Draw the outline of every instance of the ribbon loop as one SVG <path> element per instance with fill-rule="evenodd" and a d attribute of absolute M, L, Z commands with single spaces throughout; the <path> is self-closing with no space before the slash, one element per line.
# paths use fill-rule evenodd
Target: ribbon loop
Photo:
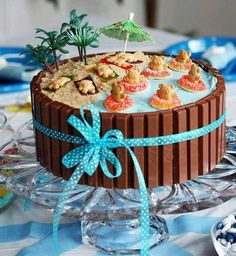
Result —
<path fill-rule="evenodd" d="M 87 142 L 93 142 L 97 139 L 98 139 L 99 134 L 97 134 L 95 130 L 91 127 L 85 119 L 83 119 L 83 122 L 74 115 L 72 115 L 68 118 L 67 122 L 72 126 L 78 131 L 80 132 L 83 137 L 84 137 Z"/>
<path fill-rule="evenodd" d="M 122 132 L 119 130 L 111 130 L 106 132 L 101 140 L 102 145 L 108 148 L 117 148 L 121 146 L 122 142 L 124 139 Z"/>
<path fill-rule="evenodd" d="M 104 149 L 102 152 L 101 158 L 100 161 L 100 165 L 104 174 L 109 178 L 111 178 L 111 179 L 119 177 L 121 175 L 122 171 L 121 165 L 118 159 L 112 151 L 108 149 Z M 107 164 L 107 160 L 113 166 L 115 170 L 115 174 L 112 174 L 108 168 Z"/>
<path fill-rule="evenodd" d="M 76 166 L 81 161 L 85 161 L 85 159 L 83 158 L 90 156 L 91 154 L 90 149 L 91 148 L 86 145 L 82 145 L 82 146 L 76 148 L 67 153 L 62 159 L 62 162 L 65 167 L 69 169 Z"/>

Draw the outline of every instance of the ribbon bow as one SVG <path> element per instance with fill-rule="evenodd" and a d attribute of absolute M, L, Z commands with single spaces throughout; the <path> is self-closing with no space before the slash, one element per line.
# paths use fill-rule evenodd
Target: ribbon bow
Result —
<path fill-rule="evenodd" d="M 135 167 L 140 189 L 141 205 L 141 241 L 142 243 L 141 256 L 149 256 L 149 204 L 148 195 L 144 178 L 138 161 L 135 155 L 125 140 L 121 131 L 117 130 L 110 130 L 100 139 L 100 118 L 98 110 L 93 105 L 89 105 L 88 108 L 90 110 L 92 118 L 92 126 L 86 121 L 83 108 L 80 109 L 81 120 L 72 114 L 67 121 L 72 126 L 84 137 L 83 144 L 70 151 L 63 157 L 62 162 L 66 168 L 71 168 L 77 166 L 70 179 L 67 183 L 55 210 L 53 225 L 53 236 L 56 255 L 59 255 L 58 250 L 58 229 L 61 215 L 63 212 L 63 208 L 71 193 L 74 190 L 83 174 L 93 175 L 100 163 L 100 165 L 102 170 L 105 175 L 110 178 L 116 178 L 120 176 L 122 172 L 122 169 L 119 160 L 112 151 L 112 149 L 120 147 L 125 147 L 129 152 Z M 107 167 L 107 162 L 111 163 L 115 170 L 115 174 L 112 174 Z"/>

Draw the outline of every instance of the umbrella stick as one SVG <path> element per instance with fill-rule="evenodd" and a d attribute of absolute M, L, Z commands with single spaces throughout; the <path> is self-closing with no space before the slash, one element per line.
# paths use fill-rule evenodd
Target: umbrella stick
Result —
<path fill-rule="evenodd" d="M 129 33 L 127 31 L 126 33 L 126 37 L 124 43 L 124 47 L 123 51 L 125 54 L 126 50 L 129 37 Z"/>
<path fill-rule="evenodd" d="M 124 43 L 124 47 L 123 52 L 126 52 L 127 45 L 130 33 L 128 32 L 126 32 L 126 35 Z M 129 16 L 129 20 L 131 20 L 132 21 L 134 17 L 134 13 L 130 13 Z"/>

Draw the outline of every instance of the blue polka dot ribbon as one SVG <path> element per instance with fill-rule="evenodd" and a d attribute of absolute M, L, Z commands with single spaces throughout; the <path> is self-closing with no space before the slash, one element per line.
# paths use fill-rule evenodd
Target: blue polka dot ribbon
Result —
<path fill-rule="evenodd" d="M 68 123 L 76 129 L 84 137 L 75 136 L 62 133 L 48 128 L 44 126 L 36 120 L 33 120 L 35 128 L 44 134 L 55 139 L 71 143 L 78 144 L 80 145 L 67 153 L 62 160 L 63 165 L 67 168 L 71 168 L 76 166 L 76 168 L 66 185 L 55 210 L 53 224 L 53 238 L 56 255 L 59 255 L 58 244 L 58 229 L 61 216 L 63 212 L 64 206 L 70 195 L 77 185 L 83 174 L 93 175 L 99 165 L 106 176 L 112 179 L 120 176 L 122 172 L 121 164 L 116 156 L 112 151 L 113 148 L 123 147 L 127 149 L 133 161 L 138 179 L 140 191 L 141 205 L 141 213 L 140 217 L 141 223 L 141 244 L 142 242 L 141 256 L 149 256 L 149 225 L 150 221 L 149 214 L 149 204 L 148 195 L 144 178 L 138 161 L 134 153 L 130 147 L 143 147 L 164 145 L 176 143 L 200 137 L 206 135 L 219 127 L 224 121 L 226 117 L 226 112 L 221 116 L 217 120 L 206 126 L 193 130 L 177 134 L 146 138 L 124 138 L 122 132 L 118 130 L 108 130 L 102 138 L 100 136 L 100 116 L 98 111 L 92 104 L 86 107 L 90 110 L 92 118 L 92 126 L 88 123 L 85 117 L 83 107 L 80 108 L 81 119 L 73 115 L 68 118 Z M 111 173 L 108 168 L 107 163 L 108 161 L 115 168 L 115 174 Z"/>

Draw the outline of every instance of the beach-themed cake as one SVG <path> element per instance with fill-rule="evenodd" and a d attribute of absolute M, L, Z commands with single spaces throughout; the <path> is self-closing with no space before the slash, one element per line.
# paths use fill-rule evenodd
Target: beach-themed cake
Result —
<path fill-rule="evenodd" d="M 80 118 L 80 108 L 92 104 L 99 112 L 101 120 L 101 136 L 110 130 L 119 130 L 125 138 L 152 138 L 160 136 L 180 134 L 207 126 L 213 123 L 221 117 L 225 111 L 225 87 L 223 78 L 216 69 L 190 58 L 191 53 L 181 50 L 178 56 L 167 56 L 161 53 L 153 52 L 125 52 L 111 52 L 91 55 L 87 56 L 83 48 L 79 48 L 80 57 L 73 58 L 59 62 L 51 66 L 47 65 L 46 69 L 35 76 L 31 83 L 31 90 L 34 119 L 44 127 L 69 135 L 80 136 L 80 133 L 67 123 L 67 119 L 73 114 Z M 225 150 L 225 125 L 224 123 L 204 136 L 175 143 L 156 146 L 131 147 L 138 161 L 148 188 L 179 183 L 192 179 L 209 171 L 221 160 Z M 78 146 L 46 135 L 36 128 L 36 139 L 37 157 L 40 163 L 56 176 L 69 179 L 75 168 L 68 169 L 61 163 L 61 159 L 69 152 Z M 84 173 L 79 183 L 108 188 L 138 188 L 138 181 L 131 156 L 125 147 L 119 147 L 112 150 L 121 163 L 122 173 L 118 178 L 110 179 L 98 168 L 91 177 Z M 60 38 L 64 44 L 73 45 L 71 34 L 73 31 L 67 23 L 61 31 L 65 35 Z M 91 121 L 91 113 L 86 111 L 86 119 Z M 34 47 L 28 46 L 28 50 L 35 51 Z M 95 30 L 92 34 L 97 41 Z M 37 33 L 48 33 L 41 30 Z M 101 32 L 107 33 L 102 28 Z M 37 49 L 42 51 L 47 49 Z"/>

